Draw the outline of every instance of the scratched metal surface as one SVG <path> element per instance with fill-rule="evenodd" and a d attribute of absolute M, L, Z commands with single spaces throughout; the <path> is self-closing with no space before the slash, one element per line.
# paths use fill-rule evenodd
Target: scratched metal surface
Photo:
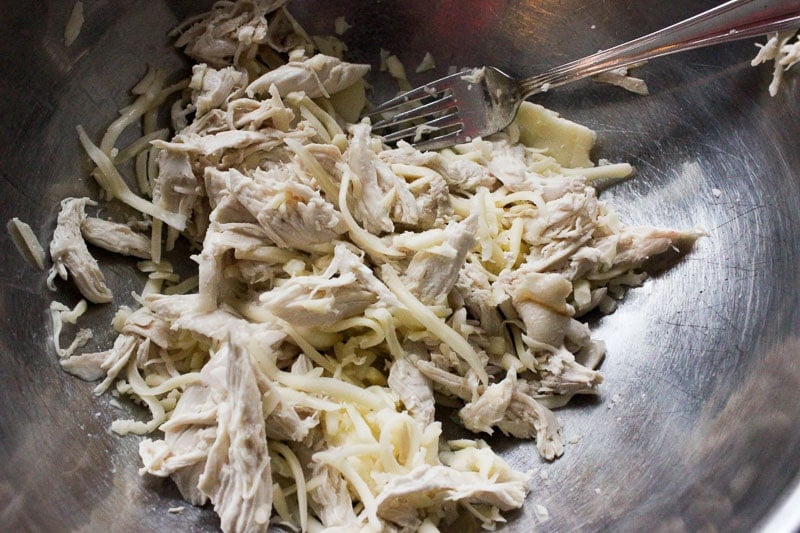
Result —
<path fill-rule="evenodd" d="M 747 66 L 756 49 L 751 41 L 659 60 L 640 70 L 652 90 L 649 98 L 586 82 L 547 94 L 538 101 L 598 131 L 597 157 L 634 163 L 637 177 L 602 193 L 627 223 L 706 229 L 708 234 L 684 260 L 630 293 L 617 312 L 596 322 L 595 334 L 609 346 L 601 398 L 574 404 L 558 412 L 569 444 L 563 458 L 549 465 L 540 461 L 532 444 L 500 439 L 492 441 L 517 468 L 537 470 L 526 508 L 509 517 L 508 531 L 551 530 L 749 530 L 755 527 L 789 531 L 799 526 L 796 484 L 800 467 L 800 356 L 798 297 L 800 293 L 800 176 L 798 77 L 789 77 L 777 98 L 768 97 L 769 69 Z M 211 510 L 187 507 L 181 515 L 166 512 L 182 503 L 168 482 L 138 476 L 137 438 L 117 438 L 106 430 L 111 420 L 124 414 L 90 393 L 91 386 L 60 372 L 49 339 L 46 308 L 53 296 L 45 288 L 43 275 L 26 266 L 3 231 L 0 278 L 0 526 L 7 530 L 154 531 L 212 531 L 218 526 Z M 95 137 L 108 125 L 147 65 L 180 69 L 183 60 L 170 48 L 166 30 L 198 7 L 188 0 L 86 0 L 83 31 L 69 49 L 63 45 L 63 29 L 73 2 L 6 2 L 0 14 L 0 158 L 2 221 L 15 215 L 29 222 L 42 242 L 49 242 L 60 198 L 92 191 L 73 128 L 79 122 Z M 437 0 L 315 2 L 298 0 L 292 10 L 316 33 L 331 33 L 333 17 L 344 15 L 354 27 L 344 36 L 353 58 L 377 63 L 379 47 L 397 52 L 412 72 L 427 50 L 433 51 L 440 73 L 450 66 L 493 64 L 520 76 L 647 32 L 712 5 L 711 1 Z M 119 302 L 141 285 L 131 265 L 100 257 Z M 93 346 L 102 347 L 112 340 L 101 328 L 110 314 L 101 308 L 87 318 L 97 333 Z M 58 298 L 73 305 L 78 295 L 65 284 Z M 551 518 L 544 523 L 535 516 L 535 504 L 545 505 Z M 376 91 L 386 94 L 386 80 L 375 76 Z"/>

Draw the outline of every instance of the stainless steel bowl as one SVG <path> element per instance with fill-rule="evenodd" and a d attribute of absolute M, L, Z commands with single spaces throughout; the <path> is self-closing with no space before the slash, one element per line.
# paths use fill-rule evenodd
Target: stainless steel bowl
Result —
<path fill-rule="evenodd" d="M 750 530 L 755 527 L 788 531 L 800 527 L 800 305 L 800 108 L 798 72 L 788 77 L 777 97 L 767 95 L 770 67 L 749 67 L 755 48 L 750 41 L 654 61 L 641 70 L 652 94 L 645 98 L 589 81 L 542 96 L 537 101 L 598 131 L 597 157 L 634 163 L 636 178 L 602 192 L 626 222 L 684 228 L 703 227 L 708 233 L 689 256 L 632 291 L 616 313 L 598 320 L 594 332 L 608 344 L 601 398 L 572 404 L 559 412 L 569 444 L 564 457 L 549 465 L 540 460 L 532 444 L 496 438 L 492 441 L 517 468 L 538 470 L 526 508 L 509 517 L 508 531 L 551 530 Z M 183 504 L 169 481 L 138 476 L 137 438 L 119 438 L 107 430 L 111 420 L 125 414 L 91 393 L 91 386 L 61 372 L 53 351 L 46 309 L 54 295 L 46 290 L 43 274 L 26 265 L 3 233 L 0 267 L 0 527 L 5 530 L 184 531 L 214 530 L 217 523 L 210 509 L 187 508 L 173 515 L 167 509 Z M 74 129 L 80 122 L 95 138 L 128 100 L 127 92 L 150 64 L 175 69 L 185 65 L 165 33 L 199 5 L 188 0 L 86 0 L 83 30 L 71 48 L 64 47 L 63 32 L 73 2 L 5 2 L 0 14 L 0 160 L 2 221 L 17 216 L 31 224 L 42 242 L 49 242 L 60 198 L 93 190 Z M 412 72 L 427 50 L 433 52 L 440 74 L 450 66 L 492 65 L 522 76 L 655 29 L 713 5 L 714 1 L 587 2 L 583 0 L 435 0 L 314 2 L 298 0 L 291 7 L 312 33 L 332 33 L 334 17 L 344 15 L 353 26 L 345 35 L 352 59 L 377 63 L 380 47 L 398 53 Z M 105 270 L 119 302 L 140 285 L 131 264 L 113 261 Z M 99 347 L 112 339 L 103 330 L 111 312 L 100 308 L 89 315 Z M 58 299 L 72 305 L 78 295 L 64 284 Z M 389 84 L 376 73 L 376 93 L 387 95 Z M 536 516 L 536 503 L 549 510 L 548 522 Z"/>

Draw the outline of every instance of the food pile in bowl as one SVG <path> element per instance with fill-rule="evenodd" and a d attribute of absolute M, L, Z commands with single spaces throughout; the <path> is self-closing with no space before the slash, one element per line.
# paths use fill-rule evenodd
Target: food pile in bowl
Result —
<path fill-rule="evenodd" d="M 47 284 L 57 292 L 62 279 L 74 282 L 84 299 L 73 309 L 55 300 L 51 306 L 55 344 L 63 369 L 83 379 L 98 382 L 94 392 L 128 399 L 148 409 L 145 419 L 117 419 L 110 428 L 117 433 L 146 435 L 138 447 L 144 476 L 170 477 L 188 503 L 213 506 L 224 531 L 265 531 L 271 522 L 297 529 L 431 530 L 449 525 L 466 512 L 488 530 L 505 521 L 504 513 L 523 506 L 534 478 L 505 461 L 483 439 L 495 433 L 534 441 L 542 457 L 550 462 L 565 453 L 562 427 L 554 412 L 577 395 L 597 395 L 605 346 L 593 337 L 586 317 L 612 313 L 629 288 L 641 286 L 653 261 L 689 251 L 703 230 L 627 225 L 597 194 L 594 184 L 625 179 L 634 171 L 627 162 L 591 161 L 596 133 L 536 104 L 525 103 L 514 123 L 501 133 L 435 152 L 421 152 L 408 144 L 386 145 L 359 116 L 368 106 L 368 65 L 348 62 L 338 37 L 311 38 L 281 2 L 221 2 L 176 28 L 176 43 L 194 63 L 189 78 L 174 82 L 154 68 L 132 89 L 133 100 L 97 141 L 76 127 L 100 193 L 97 198 L 64 198 L 49 249 L 52 264 Z M 128 256 L 148 278 L 132 306 L 119 306 L 110 326 L 117 334 L 112 346 L 100 352 L 81 351 L 92 334 L 85 328 L 64 342 L 62 327 L 79 323 L 88 303 L 116 305 L 93 248 Z M 447 440 L 442 433 L 442 415 L 453 418 L 475 436 Z M 788 38 L 764 46 L 760 59 L 790 57 Z M 45 263 L 24 223 L 13 224 L 30 255 Z M 104 205 L 125 204 L 125 215 L 108 219 Z M 191 259 L 197 272 L 181 278 L 176 265 Z M 138 127 L 140 138 L 122 146 L 122 133 Z M 346 19 L 334 25 L 345 32 Z"/>

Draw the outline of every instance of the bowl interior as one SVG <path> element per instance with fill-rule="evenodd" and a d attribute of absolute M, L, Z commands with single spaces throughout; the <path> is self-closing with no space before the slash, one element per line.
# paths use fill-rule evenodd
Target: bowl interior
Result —
<path fill-rule="evenodd" d="M 599 132 L 595 157 L 633 163 L 636 177 L 601 192 L 626 223 L 703 229 L 708 233 L 687 257 L 630 292 L 614 314 L 595 320 L 593 333 L 608 346 L 601 397 L 574 402 L 558 412 L 568 443 L 564 456 L 550 465 L 540 460 L 533 443 L 496 438 L 490 441 L 516 468 L 537 470 L 526 508 L 509 516 L 508 531 L 527 531 L 540 522 L 534 504 L 548 508 L 547 530 L 636 529 L 657 524 L 680 529 L 748 530 L 766 519 L 795 485 L 800 469 L 800 386 L 798 298 L 800 294 L 800 189 L 798 185 L 800 118 L 797 77 L 789 75 L 776 98 L 766 93 L 772 67 L 749 67 L 755 49 L 752 40 L 656 60 L 640 69 L 652 93 L 645 98 L 608 86 L 585 81 L 536 97 L 538 102 Z M 120 438 L 108 431 L 110 421 L 124 414 L 110 404 L 110 396 L 94 397 L 90 385 L 61 372 L 53 350 L 47 308 L 54 297 L 72 306 L 78 294 L 65 285 L 57 295 L 46 290 L 43 274 L 26 265 L 3 233 L 1 262 L 0 401 L 0 522 L 29 529 L 202 530 L 217 525 L 211 510 L 184 505 L 169 481 L 138 476 L 137 437 Z M 16 216 L 30 223 L 42 243 L 50 242 L 60 199 L 93 190 L 74 127 L 79 123 L 96 138 L 127 102 L 129 91 L 150 65 L 173 70 L 187 67 L 166 33 L 199 5 L 188 1 L 99 0 L 85 3 L 85 22 L 75 44 L 65 48 L 62 33 L 72 5 L 66 2 L 10 3 L 0 15 L 1 115 L 2 220 Z M 453 66 L 493 65 L 521 77 L 662 27 L 715 4 L 711 1 L 586 2 L 581 0 L 390 0 L 378 2 L 296 0 L 290 7 L 311 34 L 332 34 L 334 17 L 343 16 L 353 26 L 343 37 L 352 60 L 378 65 L 380 48 L 398 54 L 414 83 L 429 80 Z M 114 294 L 125 295 L 141 286 L 132 264 L 100 256 Z M 91 346 L 100 349 L 110 344 L 108 309 L 92 310 L 87 323 L 96 331 Z M 372 80 L 376 101 L 393 92 L 392 81 L 376 68 Z M 434 55 L 437 71 L 415 74 L 414 70 L 428 50 Z M 186 506 L 181 514 L 169 514 L 169 507 Z"/>

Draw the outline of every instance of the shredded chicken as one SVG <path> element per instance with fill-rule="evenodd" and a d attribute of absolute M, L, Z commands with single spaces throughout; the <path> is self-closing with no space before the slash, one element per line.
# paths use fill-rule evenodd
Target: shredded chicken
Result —
<path fill-rule="evenodd" d="M 265 529 L 269 522 L 272 506 L 272 481 L 265 429 L 265 422 L 260 392 L 249 354 L 235 343 L 229 342 L 220 349 L 227 350 L 226 372 L 223 397 L 216 406 L 216 422 L 217 428 L 214 442 L 209 447 L 204 470 L 198 478 L 197 488 L 202 493 L 208 495 L 220 519 L 223 530 L 243 533 Z"/>
<path fill-rule="evenodd" d="M 629 70 L 640 66 L 645 63 L 639 63 L 625 67 L 622 67 L 595 75 L 592 79 L 599 82 L 606 83 L 620 87 L 634 93 L 642 95 L 648 95 L 649 91 L 645 81 L 639 78 L 633 77 L 629 75 Z"/>
<path fill-rule="evenodd" d="M 6 227 L 10 237 L 20 253 L 27 261 L 39 270 L 44 270 L 45 266 L 46 255 L 44 250 L 30 226 L 26 223 L 15 217 L 8 221 Z"/>
<path fill-rule="evenodd" d="M 83 5 L 82 1 L 77 1 L 73 7 L 64 29 L 64 43 L 67 47 L 71 46 L 78 37 L 81 31 L 84 22 Z"/>
<path fill-rule="evenodd" d="M 769 86 L 769 92 L 771 96 L 777 95 L 785 72 L 800 61 L 800 37 L 797 37 L 797 30 L 789 30 L 787 31 L 770 34 L 765 44 L 758 44 L 759 51 L 755 58 L 754 57 L 750 65 L 754 66 L 771 61 L 773 61 L 773 73 L 772 80 Z"/>
<path fill-rule="evenodd" d="M 224 532 L 266 531 L 271 523 L 302 529 L 404 531 L 448 526 L 466 510 L 489 530 L 504 521 L 501 513 L 524 505 L 531 475 L 515 471 L 480 439 L 442 440 L 437 402 L 457 407 L 458 419 L 471 432 L 535 439 L 541 458 L 552 461 L 564 452 L 562 429 L 553 411 L 577 394 L 597 394 L 603 378 L 597 368 L 606 350 L 579 318 L 594 310 L 610 313 L 627 288 L 641 284 L 650 261 L 689 248 L 702 232 L 624 226 L 591 186 L 594 179 L 621 179 L 633 171 L 626 163 L 594 165 L 589 156 L 596 134 L 537 105 L 524 103 L 517 120 L 503 132 L 437 152 L 420 152 L 404 142 L 388 147 L 366 121 L 354 123 L 363 106 L 366 67 L 320 52 L 333 41 L 308 37 L 280 0 L 218 1 L 210 11 L 178 27 L 176 45 L 197 61 L 177 100 L 170 104 L 174 135 L 158 134 L 152 123 L 166 97 L 162 76 L 152 72 L 134 90 L 145 125 L 139 151 L 149 146 L 143 191 L 153 202 L 132 194 L 117 168 L 127 159 L 113 146 L 122 129 L 118 120 L 97 147 L 80 128 L 81 141 L 100 170 L 94 173 L 112 197 L 141 212 L 141 219 L 124 224 L 85 215 L 89 199 L 65 199 L 50 248 L 56 274 L 72 277 L 87 300 L 106 303 L 113 298 L 83 239 L 107 250 L 144 259 L 138 266 L 149 277 L 133 309 L 121 307 L 111 324 L 118 335 L 110 349 L 78 354 L 57 347 L 64 370 L 135 400 L 150 411 L 146 420 L 116 420 L 111 429 L 121 434 L 162 432 L 141 441 L 142 474 L 171 478 L 189 503 L 214 506 Z M 181 280 L 165 257 L 189 248 L 197 275 Z M 59 320 L 78 320 L 64 305 L 54 309 Z"/>
<path fill-rule="evenodd" d="M 80 227 L 82 235 L 86 241 L 96 246 L 115 253 L 146 259 L 150 259 L 150 240 L 147 236 L 132 229 L 126 225 L 94 217 L 87 216 L 83 220 Z"/>
<path fill-rule="evenodd" d="M 318 54 L 303 61 L 291 62 L 265 74 L 251 83 L 246 90 L 247 94 L 252 97 L 260 94 L 266 94 L 270 87 L 276 87 L 279 93 L 284 96 L 293 91 L 303 91 L 308 97 L 313 98 L 332 95 L 348 87 L 362 78 L 369 70 L 369 65 L 351 64 L 343 62 L 334 57 Z"/>
<path fill-rule="evenodd" d="M 112 301 L 113 296 L 105 281 L 105 278 L 97 262 L 89 251 L 81 233 L 81 228 L 86 217 L 84 210 L 85 206 L 91 201 L 87 198 L 69 198 L 62 201 L 56 228 L 50 246 L 50 253 L 53 263 L 53 271 L 65 280 L 71 275 L 76 285 L 85 298 L 94 303 L 106 303 Z"/>

